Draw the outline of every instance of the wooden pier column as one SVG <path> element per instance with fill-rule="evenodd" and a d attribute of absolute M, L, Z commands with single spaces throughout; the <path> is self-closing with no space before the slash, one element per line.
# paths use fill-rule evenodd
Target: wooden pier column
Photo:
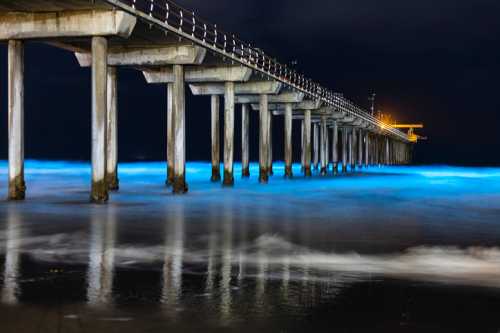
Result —
<path fill-rule="evenodd" d="M 175 146 L 174 149 L 174 165 L 173 194 L 182 194 L 187 193 L 188 189 L 185 176 L 186 164 L 186 150 L 185 143 L 186 139 L 185 130 L 185 91 L 184 68 L 182 65 L 174 65 L 173 68 L 174 80 L 172 92 L 173 108 L 173 129 Z"/>
<path fill-rule="evenodd" d="M 358 134 L 358 158 L 357 163 L 358 161 L 358 167 L 361 169 L 363 166 L 363 153 L 364 137 L 363 133 L 364 134 L 362 129 L 359 129 Z"/>
<path fill-rule="evenodd" d="M 225 82 L 225 91 L 224 100 L 225 104 L 224 113 L 224 171 L 223 186 L 234 186 L 234 128 L 235 106 L 235 86 L 234 82 Z"/>
<path fill-rule="evenodd" d="M 175 145 L 173 113 L 173 83 L 168 83 L 167 86 L 167 175 L 166 186 L 172 186 L 174 182 L 174 171 L 175 149 Z"/>
<path fill-rule="evenodd" d="M 217 95 L 212 95 L 211 98 L 211 151 L 212 169 L 211 182 L 218 182 L 221 180 L 220 169 L 220 97 Z"/>
<path fill-rule="evenodd" d="M 337 121 L 333 121 L 332 134 L 332 158 L 333 170 L 335 176 L 338 172 L 338 126 Z"/>
<path fill-rule="evenodd" d="M 107 201 L 109 197 L 108 192 L 108 187 L 106 183 L 106 159 L 107 150 L 106 146 L 107 114 L 107 54 L 108 46 L 107 39 L 103 37 L 93 37 L 92 40 L 92 131 L 92 170 L 91 201 L 95 203 L 103 203 Z"/>
<path fill-rule="evenodd" d="M 249 156 L 249 149 L 250 145 L 249 140 L 249 134 L 250 114 L 250 110 L 248 104 L 242 104 L 242 178 L 246 178 L 250 177 Z"/>
<path fill-rule="evenodd" d="M 109 66 L 107 72 L 107 151 L 107 160 L 106 173 L 108 189 L 111 191 L 115 191 L 119 189 L 118 168 L 118 138 L 117 115 L 117 100 L 118 96 L 117 91 L 117 68 L 115 67 Z"/>
<path fill-rule="evenodd" d="M 293 164 L 292 137 L 292 104 L 288 102 L 285 106 L 284 128 L 284 132 L 285 136 L 284 139 L 285 147 L 284 152 L 285 150 L 285 178 L 293 178 L 293 173 L 292 168 Z"/>
<path fill-rule="evenodd" d="M 269 145 L 269 136 L 268 129 L 269 131 L 268 120 L 269 116 L 268 103 L 268 97 L 266 94 L 260 95 L 260 116 L 259 125 L 260 129 L 259 134 L 259 183 L 268 183 L 268 163 L 269 151 L 268 153 Z"/>
<path fill-rule="evenodd" d="M 22 41 L 14 40 L 10 40 L 8 44 L 8 160 L 8 177 L 9 179 L 8 200 L 24 200 L 26 189 L 24 177 L 24 46 Z"/>
<path fill-rule="evenodd" d="M 326 117 L 322 115 L 321 119 L 320 128 L 320 153 L 321 167 L 320 174 L 322 175 L 326 175 L 327 173 L 327 160 L 326 153 L 327 149 L 326 134 L 327 136 L 326 129 L 327 131 L 326 124 Z"/>
<path fill-rule="evenodd" d="M 268 133 L 269 137 L 268 140 L 269 144 L 268 155 L 269 153 L 268 160 L 268 172 L 270 176 L 274 176 L 273 163 L 273 116 L 272 112 L 268 112 L 268 126 L 269 128 Z"/>
<path fill-rule="evenodd" d="M 319 143 L 319 125 L 317 122 L 313 124 L 313 151 L 314 149 L 313 163 L 314 169 L 317 170 L 319 169 Z"/>
<path fill-rule="evenodd" d="M 348 161 L 347 156 L 348 158 L 347 145 L 348 138 L 347 127 L 346 129 L 345 127 L 341 129 L 342 137 L 342 172 L 345 173 L 347 172 L 347 167 Z"/>
<path fill-rule="evenodd" d="M 305 153 L 304 159 L 305 157 L 304 173 L 306 177 L 310 177 L 312 176 L 311 167 L 311 110 L 306 110 L 304 114 L 305 115 L 304 122 L 304 139 Z"/>

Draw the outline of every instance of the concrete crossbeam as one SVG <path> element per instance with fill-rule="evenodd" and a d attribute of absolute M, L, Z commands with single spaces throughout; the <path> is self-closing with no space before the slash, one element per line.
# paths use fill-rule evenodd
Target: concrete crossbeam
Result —
<path fill-rule="evenodd" d="M 179 45 L 175 46 L 158 47 L 146 48 L 130 48 L 132 49 L 120 48 L 110 49 L 108 52 L 108 66 L 156 66 L 179 65 L 199 65 L 204 61 L 206 54 L 206 49 L 197 46 L 185 45 Z M 80 53 L 76 52 L 75 55 L 81 67 L 89 67 L 92 61 L 90 53 Z M 169 79 L 158 83 L 174 83 L 173 69 L 169 67 Z"/>
<path fill-rule="evenodd" d="M 315 101 L 308 100 L 298 103 L 294 103 L 293 106 L 293 110 L 298 111 L 302 111 L 303 113 L 308 110 L 316 113 L 317 111 L 321 109 L 322 102 L 319 100 Z M 274 103 L 276 104 L 270 104 L 269 106 L 269 110 L 274 111 L 285 111 L 285 107 L 283 103 L 278 104 Z M 252 104 L 252 109 L 256 111 L 260 110 L 259 109 L 259 105 L 257 104 Z"/>
<path fill-rule="evenodd" d="M 0 40 L 21 39 L 57 38 L 72 37 L 97 36 L 119 36 L 124 38 L 128 38 L 134 29 L 137 21 L 135 17 L 122 11 L 117 11 L 105 10 L 103 11 L 91 10 L 85 11 L 35 12 L 10 12 L 0 13 Z"/>
<path fill-rule="evenodd" d="M 298 103 L 302 102 L 305 96 L 304 93 L 298 92 L 284 92 L 278 95 L 273 95 L 269 96 L 269 104 L 284 103 L 284 104 L 289 103 Z M 236 97 L 236 103 L 243 104 L 256 104 L 260 102 L 259 96 L 251 95 L 242 95 Z M 283 114 L 285 111 L 283 107 Z"/>
<path fill-rule="evenodd" d="M 235 95 L 245 95 L 249 94 L 254 95 L 275 95 L 279 93 L 282 87 L 281 83 L 273 81 L 251 81 L 253 82 L 237 83 L 235 85 Z M 224 84 L 212 83 L 200 83 L 198 84 L 190 84 L 189 86 L 193 94 L 197 96 L 200 95 L 224 95 Z"/>
<path fill-rule="evenodd" d="M 196 67 L 185 68 L 185 81 L 189 83 L 222 82 L 245 82 L 249 80 L 252 74 L 252 70 L 250 68 L 239 66 L 226 66 L 208 67 L 196 66 Z M 173 82 L 173 69 L 170 67 L 164 67 L 157 70 L 151 70 L 143 71 L 146 81 L 151 84 L 160 83 L 169 83 Z"/>

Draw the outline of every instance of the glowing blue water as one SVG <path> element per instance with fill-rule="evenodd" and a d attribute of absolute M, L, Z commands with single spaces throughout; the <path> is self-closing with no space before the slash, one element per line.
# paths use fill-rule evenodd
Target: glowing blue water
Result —
<path fill-rule="evenodd" d="M 26 161 L 27 201 L 22 203 L 0 202 L 0 219 L 23 229 L 22 233 L 32 235 L 24 241 L 37 246 L 25 248 L 36 258 L 46 260 L 87 261 L 92 232 L 88 230 L 88 224 L 115 221 L 118 232 L 128 241 L 118 247 L 125 253 L 120 262 L 151 262 L 162 257 L 164 246 L 158 236 L 173 228 L 173 240 L 182 241 L 184 259 L 204 263 L 208 252 L 207 236 L 231 239 L 230 248 L 235 251 L 250 265 L 255 264 L 253 255 L 246 253 L 257 243 L 262 245 L 262 239 L 271 240 L 259 253 L 266 253 L 268 262 L 277 264 L 285 260 L 289 263 L 307 262 L 316 264 L 317 268 L 344 263 L 344 271 L 390 274 L 415 275 L 420 271 L 432 272 L 435 268 L 434 262 L 470 262 L 495 276 L 500 275 L 493 267 L 500 254 L 495 247 L 500 244 L 500 168 L 423 167 L 373 167 L 344 175 L 323 177 L 317 174 L 308 179 L 301 176 L 299 164 L 294 166 L 295 179 L 285 180 L 283 163 L 276 163 L 269 185 L 258 184 L 258 164 L 251 164 L 251 179 L 236 178 L 235 188 L 226 188 L 210 182 L 211 168 L 210 163 L 187 163 L 187 176 L 190 192 L 183 196 L 174 196 L 164 184 L 166 171 L 165 163 L 126 163 L 119 166 L 120 191 L 112 194 L 108 205 L 100 206 L 88 204 L 90 171 L 89 163 Z M 4 160 L 0 165 L 0 187 L 6 192 L 7 165 Z M 493 257 L 483 258 L 478 262 L 468 251 L 478 247 L 482 253 L 493 253 Z M 463 275 L 469 268 L 459 264 L 455 269 Z M 341 253 L 353 253 L 369 257 L 346 257 Z M 415 261 L 414 265 L 404 268 L 404 260 Z M 241 174 L 241 165 L 235 164 L 235 175 Z M 9 239 L 6 231 L 0 234 L 0 241 Z M 379 254 L 391 254 L 390 260 L 386 257 L 375 257 Z M 447 279 L 459 277 L 445 273 Z M 466 252 L 454 252 L 459 248 Z M 438 274 L 435 279 L 444 278 Z"/>

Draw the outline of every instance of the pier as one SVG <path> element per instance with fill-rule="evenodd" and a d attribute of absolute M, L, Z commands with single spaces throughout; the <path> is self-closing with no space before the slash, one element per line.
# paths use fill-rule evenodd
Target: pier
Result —
<path fill-rule="evenodd" d="M 241 148 L 242 178 L 250 177 L 250 149 L 259 149 L 259 181 L 264 184 L 270 182 L 273 174 L 273 158 L 285 160 L 284 178 L 299 177 L 292 172 L 293 151 L 300 150 L 303 176 L 323 176 L 350 172 L 380 165 L 403 165 L 411 163 L 412 147 L 417 140 L 412 130 L 406 133 L 374 116 L 339 93 L 322 86 L 304 75 L 279 62 L 255 46 L 243 41 L 170 1 L 144 0 L 43 0 L 9 1 L 0 3 L 0 40 L 8 44 L 8 112 L 9 178 L 8 199 L 25 200 L 27 188 L 24 177 L 24 136 L 30 133 L 24 133 L 24 43 L 38 41 L 69 51 L 82 67 L 91 67 L 92 107 L 91 163 L 92 167 L 90 197 L 92 202 L 103 203 L 109 200 L 109 192 L 119 190 L 118 158 L 119 130 L 117 101 L 120 97 L 116 87 L 119 79 L 115 68 L 125 66 L 141 71 L 149 84 L 163 85 L 168 103 L 166 131 L 167 135 L 166 184 L 176 194 L 188 193 L 189 187 L 186 180 L 186 126 L 186 90 L 190 90 L 194 96 L 210 96 L 211 125 L 212 180 L 230 188 L 239 179 L 234 173 L 234 150 Z M 284 156 L 273 156 L 273 122 L 284 122 Z M 242 147 L 235 147 L 235 112 L 242 113 Z M 259 147 L 250 147 L 249 134 L 252 130 L 259 133 Z M 249 120 L 249 112 L 259 112 L 259 124 L 252 124 Z M 301 122 L 302 133 L 293 133 L 293 122 Z M 300 134 L 300 147 L 294 146 L 292 138 Z M 221 124 L 221 107 L 225 116 Z"/>

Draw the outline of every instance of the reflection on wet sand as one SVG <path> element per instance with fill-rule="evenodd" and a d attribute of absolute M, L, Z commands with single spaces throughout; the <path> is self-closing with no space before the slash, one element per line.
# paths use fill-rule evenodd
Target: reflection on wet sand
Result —
<path fill-rule="evenodd" d="M 225 203 L 225 208 L 223 213 L 222 226 L 222 252 L 221 257 L 222 263 L 221 268 L 220 293 L 221 297 L 220 304 L 221 320 L 223 324 L 228 324 L 230 319 L 231 313 L 232 288 L 231 287 L 232 272 L 233 234 L 233 201 L 230 200 Z"/>
<path fill-rule="evenodd" d="M 164 250 L 164 258 L 162 278 L 163 279 L 161 295 L 161 301 L 170 316 L 174 317 L 179 309 L 179 304 L 182 293 L 182 282 L 183 266 L 185 222 L 184 209 L 183 205 L 176 205 L 167 213 L 166 220 L 166 224 Z"/>
<path fill-rule="evenodd" d="M 115 257 L 116 229 L 116 207 L 110 206 L 106 208 L 106 216 L 99 211 L 94 210 L 91 214 L 89 259 L 87 277 L 88 282 L 87 297 L 88 305 L 97 306 L 111 305 L 113 297 L 113 285 Z"/>
<path fill-rule="evenodd" d="M 7 213 L 7 222 L 5 236 L 5 258 L 3 284 L 1 298 L 2 302 L 6 304 L 15 304 L 18 300 L 18 285 L 20 260 L 21 248 L 21 227 L 20 215 L 17 207 L 9 206 Z"/>

